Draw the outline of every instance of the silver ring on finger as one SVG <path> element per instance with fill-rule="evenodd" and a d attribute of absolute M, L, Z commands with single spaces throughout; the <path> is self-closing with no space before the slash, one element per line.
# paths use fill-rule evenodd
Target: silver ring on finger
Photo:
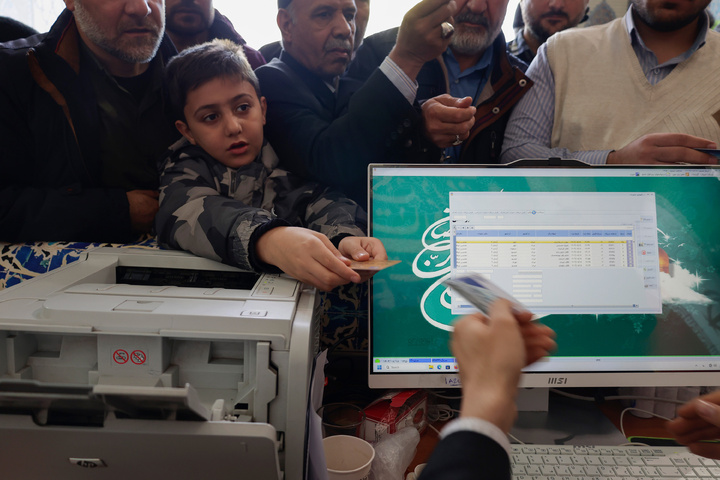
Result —
<path fill-rule="evenodd" d="M 458 134 L 457 133 L 455 140 L 452 144 L 453 146 L 457 146 L 463 143 L 463 140 L 460 139 L 460 135 Z"/>
<path fill-rule="evenodd" d="M 440 25 L 441 29 L 441 38 L 443 39 L 447 39 L 451 37 L 454 33 L 455 30 L 453 25 L 448 22 L 444 22 Z"/>

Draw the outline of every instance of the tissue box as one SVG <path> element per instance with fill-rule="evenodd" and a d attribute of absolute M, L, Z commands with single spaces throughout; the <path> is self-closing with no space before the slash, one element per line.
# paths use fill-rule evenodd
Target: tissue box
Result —
<path fill-rule="evenodd" d="M 412 426 L 422 433 L 427 425 L 427 393 L 423 390 L 408 390 L 406 391 L 393 391 L 379 398 L 364 409 L 366 418 L 364 432 L 365 440 L 372 442 L 378 442 L 386 435 L 394 433 L 400 429 Z"/>

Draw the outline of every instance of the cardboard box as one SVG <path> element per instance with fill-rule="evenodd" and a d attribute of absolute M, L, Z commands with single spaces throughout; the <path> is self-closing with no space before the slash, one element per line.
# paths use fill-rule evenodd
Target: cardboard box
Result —
<path fill-rule="evenodd" d="M 403 391 L 392 391 L 370 404 L 364 411 L 366 416 L 364 434 L 366 440 L 373 443 L 381 440 L 384 436 L 394 433 L 400 429 L 412 426 L 422 433 L 427 425 L 427 392 L 423 390 L 405 390 Z"/>

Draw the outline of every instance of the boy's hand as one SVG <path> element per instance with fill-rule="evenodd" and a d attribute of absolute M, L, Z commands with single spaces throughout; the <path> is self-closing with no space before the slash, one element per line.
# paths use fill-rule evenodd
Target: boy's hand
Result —
<path fill-rule="evenodd" d="M 381 241 L 373 237 L 356 237 L 352 236 L 343 238 L 339 244 L 339 250 L 342 255 L 346 257 L 351 258 L 356 261 L 381 260 L 388 260 L 386 251 Z M 360 272 L 362 282 L 366 281 L 372 277 L 377 271 L 364 270 Z"/>
<path fill-rule="evenodd" d="M 302 227 L 277 227 L 265 233 L 256 243 L 256 253 L 261 261 L 276 266 L 289 275 L 296 279 L 309 284 L 321 290 L 331 290 L 338 286 L 353 282 L 361 282 L 361 276 L 349 267 L 350 260 L 342 256 L 326 236 L 317 232 Z"/>

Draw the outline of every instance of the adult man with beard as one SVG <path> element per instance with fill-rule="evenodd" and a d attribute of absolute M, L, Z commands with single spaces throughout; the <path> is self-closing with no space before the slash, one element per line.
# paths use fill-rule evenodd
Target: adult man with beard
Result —
<path fill-rule="evenodd" d="M 708 30 L 707 0 L 631 0 L 631 6 L 624 17 L 603 25 L 557 33 L 541 46 L 528 74 L 535 82 L 533 89 L 517 106 L 508 125 L 502 157 L 503 163 L 522 158 L 552 157 L 573 158 L 594 164 L 613 163 L 705 164 L 718 162 L 714 156 L 696 149 L 716 149 L 720 139 L 720 84 L 717 80 L 716 67 L 720 62 L 720 34 Z"/>
<path fill-rule="evenodd" d="M 129 241 L 150 230 L 158 207 L 158 175 L 156 161 L 178 137 L 171 118 L 166 115 L 162 84 L 163 65 L 176 51 L 164 33 L 164 0 L 65 0 L 66 7 L 48 33 L 6 43 L 0 45 L 0 142 L 2 146 L 0 186 L 0 241 Z"/>
<path fill-rule="evenodd" d="M 521 0 L 519 6 L 524 26 L 516 31 L 516 38 L 506 44 L 509 52 L 529 64 L 535 56 L 540 45 L 544 43 L 549 37 L 558 32 L 576 26 L 585 19 L 589 0 Z"/>
<path fill-rule="evenodd" d="M 527 65 L 506 52 L 506 43 L 501 29 L 507 6 L 507 0 L 457 0 L 457 12 L 452 20 L 455 31 L 448 48 L 437 58 L 425 64 L 418 77 L 418 99 L 422 102 L 423 131 L 427 139 L 443 150 L 441 161 L 448 163 L 498 163 L 506 124 L 513 107 L 533 84 L 523 74 Z M 388 30 L 367 38 L 349 72 L 353 78 L 365 79 L 368 71 L 394 43 L 395 30 Z"/>
<path fill-rule="evenodd" d="M 248 46 L 246 41 L 237 33 L 229 19 L 218 12 L 213 6 L 213 0 L 166 0 L 166 22 L 167 32 L 178 51 L 182 51 L 191 46 L 207 42 L 217 38 L 230 40 L 243 47 L 243 51 L 253 70 L 266 63 L 260 52 Z"/>
<path fill-rule="evenodd" d="M 442 26 L 455 12 L 455 0 L 422 0 L 405 15 L 395 46 L 364 83 L 343 77 L 353 52 L 356 8 L 354 0 L 279 0 L 277 22 L 282 34 L 283 50 L 280 56 L 255 71 L 268 104 L 265 134 L 285 168 L 309 179 L 337 188 L 363 205 L 366 200 L 367 165 L 373 162 L 418 161 L 427 151 L 418 132 L 421 118 L 419 108 L 414 105 L 417 87 L 414 81 L 423 64 L 444 50 L 448 43 L 449 25 Z"/>

